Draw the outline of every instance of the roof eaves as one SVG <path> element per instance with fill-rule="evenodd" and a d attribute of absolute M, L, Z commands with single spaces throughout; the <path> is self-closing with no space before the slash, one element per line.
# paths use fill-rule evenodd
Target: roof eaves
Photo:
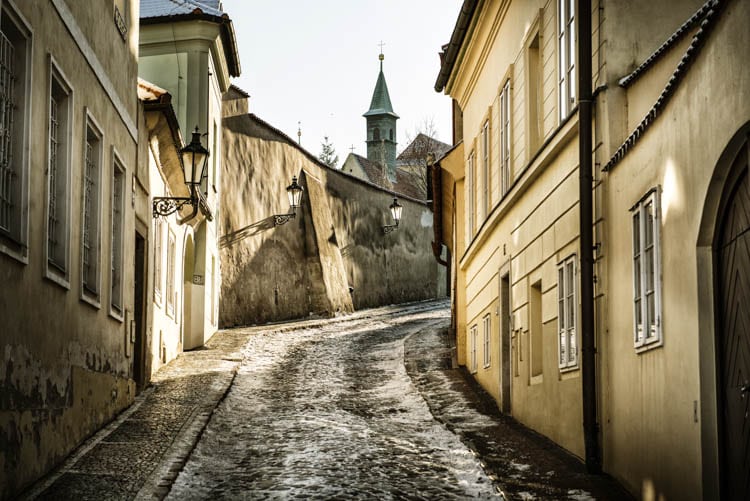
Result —
<path fill-rule="evenodd" d="M 467 35 L 470 25 L 478 4 L 478 0 L 464 0 L 455 26 L 449 43 L 444 53 L 444 57 L 441 66 L 435 85 L 436 92 L 442 92 L 446 85 L 451 75 L 458 57 L 458 55 Z"/>

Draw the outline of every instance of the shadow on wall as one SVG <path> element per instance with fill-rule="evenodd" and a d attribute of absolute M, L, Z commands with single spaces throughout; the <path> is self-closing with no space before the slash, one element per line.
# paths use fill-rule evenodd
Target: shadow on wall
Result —
<path fill-rule="evenodd" d="M 274 219 L 272 215 L 266 218 L 224 235 L 219 240 L 219 244 L 220 248 L 231 246 L 243 240 L 257 235 L 263 232 L 270 230 L 274 228 Z"/>

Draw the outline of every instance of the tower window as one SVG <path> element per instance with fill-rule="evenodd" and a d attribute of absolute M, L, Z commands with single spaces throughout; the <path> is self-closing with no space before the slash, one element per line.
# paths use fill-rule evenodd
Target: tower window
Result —
<path fill-rule="evenodd" d="M 373 131 L 373 139 L 376 141 L 380 140 L 380 130 L 377 128 L 376 127 Z"/>
<path fill-rule="evenodd" d="M 390 129 L 389 132 L 389 138 L 392 142 L 394 138 L 393 135 L 393 129 Z"/>

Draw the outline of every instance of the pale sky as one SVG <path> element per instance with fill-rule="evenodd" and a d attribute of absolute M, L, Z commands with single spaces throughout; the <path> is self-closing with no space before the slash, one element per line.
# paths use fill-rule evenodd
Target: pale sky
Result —
<path fill-rule="evenodd" d="M 379 71 L 379 42 L 384 42 L 384 72 L 394 110 L 400 117 L 397 123 L 399 153 L 406 145 L 406 137 L 427 120 L 433 120 L 439 141 L 451 143 L 450 98 L 433 90 L 440 67 L 438 54 L 442 45 L 449 41 L 461 4 L 461 0 L 382 0 L 375 2 L 360 0 L 223 0 L 223 7 L 234 23 L 243 74 L 232 82 L 250 94 L 250 111 L 296 140 L 299 121 L 302 129 L 302 146 L 317 156 L 320 152 L 324 136 L 328 136 L 338 155 L 340 167 L 353 145 L 355 153 L 366 156 L 365 120 L 362 116 L 368 109 Z"/>

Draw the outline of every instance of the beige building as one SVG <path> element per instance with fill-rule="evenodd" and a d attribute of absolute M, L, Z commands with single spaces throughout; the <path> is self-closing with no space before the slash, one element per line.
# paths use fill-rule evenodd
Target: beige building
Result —
<path fill-rule="evenodd" d="M 151 354 L 157 360 L 168 361 L 181 350 L 201 347 L 218 328 L 219 288 L 221 283 L 218 246 L 217 221 L 221 216 L 220 187 L 222 128 L 222 94 L 230 88 L 230 77 L 239 76 L 240 70 L 233 25 L 218 1 L 195 2 L 191 0 L 179 5 L 167 0 L 155 0 L 144 3 L 140 16 L 139 75 L 169 93 L 179 129 L 186 139 L 195 128 L 202 133 L 201 142 L 210 152 L 206 174 L 200 188 L 203 209 L 190 218 L 192 207 L 185 206 L 171 219 L 156 221 L 152 231 L 156 252 L 153 259 L 155 273 L 152 284 L 154 293 L 153 344 Z M 179 196 L 172 191 L 174 179 L 156 180 L 160 187 L 152 193 L 157 196 Z"/>
<path fill-rule="evenodd" d="M 439 161 L 439 236 L 453 254 L 454 319 L 460 360 L 496 399 L 500 408 L 580 457 L 595 471 L 599 465 L 642 499 L 747 499 L 750 438 L 747 414 L 750 341 L 748 305 L 748 218 L 747 143 L 750 115 L 750 72 L 742 58 L 749 41 L 750 3 L 744 0 L 675 2 L 598 0 L 591 6 L 591 54 L 584 53 L 577 33 L 584 3 L 560 1 L 464 1 L 435 86 L 454 98 L 454 148 Z M 593 248 L 582 249 L 580 216 L 579 165 L 592 163 Z M 579 134 L 588 124 L 578 73 L 587 69 L 580 59 L 591 59 L 594 119 L 592 152 L 582 154 Z M 592 251 L 594 280 L 582 284 L 582 257 Z M 588 366 L 595 382 L 594 400 L 584 398 L 584 373 Z M 586 448 L 586 408 L 593 409 L 595 421 L 587 424 L 595 439 Z M 589 335 L 596 344 L 596 356 L 582 348 Z M 594 330 L 583 330 L 588 309 Z M 586 287 L 594 292 L 590 302 L 583 299 Z"/>
<path fill-rule="evenodd" d="M 0 152 L 0 273 L 4 286 L 0 296 L 0 375 L 0 498 L 12 496 L 64 458 L 74 447 L 133 401 L 138 378 L 131 353 L 144 342 L 143 310 L 137 291 L 143 291 L 142 274 L 149 218 L 135 202 L 139 136 L 139 114 L 136 94 L 139 2 L 102 0 L 91 3 L 60 0 L 0 1 L 2 138 Z"/>

